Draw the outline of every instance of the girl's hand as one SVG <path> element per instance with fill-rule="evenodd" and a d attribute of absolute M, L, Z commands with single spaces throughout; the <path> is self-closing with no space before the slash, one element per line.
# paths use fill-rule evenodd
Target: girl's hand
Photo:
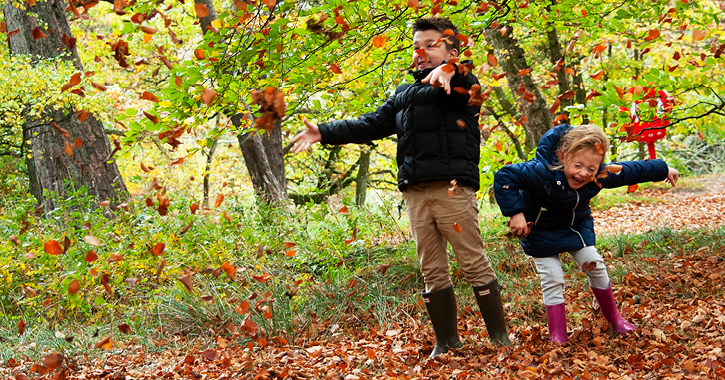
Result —
<path fill-rule="evenodd" d="M 679 174 L 677 170 L 669 166 L 667 178 L 666 177 L 665 182 L 671 183 L 672 187 L 675 187 L 679 177 Z"/>
<path fill-rule="evenodd" d="M 321 141 L 321 134 L 317 125 L 308 121 L 306 118 L 304 122 L 307 128 L 306 130 L 298 134 L 292 139 L 290 143 L 294 144 L 298 142 L 300 143 L 293 147 L 292 153 L 296 154 L 305 150 L 309 149 L 311 145 Z"/>
<path fill-rule="evenodd" d="M 518 213 L 510 218 L 509 225 L 510 230 L 517 236 L 527 236 L 530 231 L 530 229 L 523 213 Z"/>
<path fill-rule="evenodd" d="M 449 73 L 448 73 L 442 69 L 447 64 L 444 64 L 437 67 L 430 72 L 421 82 L 424 83 L 430 83 L 434 87 L 443 87 L 447 94 L 450 94 L 451 91 L 450 82 L 455 73 L 455 69 Z"/>

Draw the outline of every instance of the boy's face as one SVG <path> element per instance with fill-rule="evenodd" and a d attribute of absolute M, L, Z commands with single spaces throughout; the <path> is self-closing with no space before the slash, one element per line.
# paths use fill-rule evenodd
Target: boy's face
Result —
<path fill-rule="evenodd" d="M 564 162 L 564 171 L 566 179 L 570 187 L 575 190 L 580 188 L 590 182 L 596 174 L 602 162 L 602 156 L 591 149 L 582 149 L 571 157 L 568 161 Z M 564 160 L 563 153 L 560 149 L 557 153 L 560 161 Z"/>
<path fill-rule="evenodd" d="M 442 33 L 436 30 L 416 31 L 413 36 L 413 66 L 418 70 L 423 70 L 429 68 L 434 68 L 442 64 L 444 61 L 458 56 L 457 49 L 448 49 L 447 42 L 436 42 L 442 37 Z M 423 49 L 426 53 L 421 57 L 417 52 L 419 49 Z"/>

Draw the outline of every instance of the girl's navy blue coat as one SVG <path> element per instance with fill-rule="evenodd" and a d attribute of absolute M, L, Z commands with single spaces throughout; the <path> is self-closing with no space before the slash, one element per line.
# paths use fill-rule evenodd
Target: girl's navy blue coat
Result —
<path fill-rule="evenodd" d="M 556 153 L 561 139 L 572 127 L 568 125 L 561 125 L 549 130 L 541 139 L 538 145 L 535 158 L 531 161 L 504 166 L 494 176 L 494 193 L 503 215 L 511 217 L 523 211 L 527 222 L 534 222 L 529 235 L 521 240 L 521 244 L 526 254 L 535 257 L 546 257 L 595 245 L 596 236 L 594 230 L 589 201 L 602 190 L 596 183 L 591 182 L 576 190 L 570 188 L 565 177 L 563 170 L 551 170 L 550 167 L 559 163 Z M 666 180 L 668 173 L 668 166 L 664 161 L 656 159 L 644 161 L 617 162 L 623 169 L 617 174 L 608 173 L 608 177 L 597 179 L 604 189 L 630 185 L 643 182 Z M 601 165 L 600 172 L 604 171 L 605 165 Z"/>

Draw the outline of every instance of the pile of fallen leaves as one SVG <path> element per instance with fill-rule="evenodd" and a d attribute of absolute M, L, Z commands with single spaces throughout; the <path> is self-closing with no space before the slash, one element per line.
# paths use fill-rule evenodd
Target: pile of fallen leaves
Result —
<path fill-rule="evenodd" d="M 721 225 L 725 224 L 725 192 L 707 193 L 689 197 L 675 197 L 670 192 L 661 191 L 655 195 L 663 200 L 657 203 L 644 203 L 635 201 L 627 204 L 602 210 L 592 212 L 594 219 L 596 232 L 606 234 L 633 233 L 640 234 L 654 229 L 667 227 L 674 230 L 693 229 L 712 229 Z"/>
<path fill-rule="evenodd" d="M 298 340 L 296 345 L 272 339 L 264 348 L 219 339 L 214 347 L 200 347 L 189 352 L 151 352 L 138 348 L 118 350 L 101 360 L 66 359 L 57 354 L 49 354 L 41 364 L 15 358 L 7 374 L 17 379 L 25 379 L 45 371 L 42 379 L 149 379 L 164 378 L 269 379 L 275 378 L 304 379 L 442 378 L 471 379 L 493 378 L 616 379 L 658 378 L 665 379 L 725 378 L 725 356 L 722 351 L 725 337 L 725 302 L 723 298 L 725 271 L 725 253 L 702 249 L 666 260 L 650 261 L 651 274 L 628 273 L 621 279 L 614 279 L 616 298 L 624 315 L 638 325 L 638 330 L 627 336 L 615 336 L 609 331 L 607 322 L 600 316 L 590 290 L 581 281 L 568 287 L 566 293 L 570 340 L 563 345 L 549 342 L 544 314 L 530 310 L 515 311 L 510 302 L 506 305 L 513 345 L 509 347 L 496 347 L 490 344 L 478 312 L 465 308 L 459 316 L 459 330 L 466 347 L 432 359 L 426 358 L 435 341 L 427 321 L 403 320 L 385 331 L 338 326 L 328 339 L 313 341 Z M 618 259 L 608 258 L 610 265 L 619 265 Z"/>

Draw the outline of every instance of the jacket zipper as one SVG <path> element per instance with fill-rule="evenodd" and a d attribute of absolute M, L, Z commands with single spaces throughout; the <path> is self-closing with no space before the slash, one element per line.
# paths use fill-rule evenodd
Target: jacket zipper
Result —
<path fill-rule="evenodd" d="M 541 207 L 536 219 L 534 223 L 536 226 L 538 223 L 538 221 L 543 211 L 548 211 L 545 207 Z"/>
<path fill-rule="evenodd" d="M 572 215 L 573 213 L 571 224 L 569 228 L 573 231 L 579 236 L 583 246 L 586 247 L 586 244 L 582 236 L 579 232 L 572 228 L 575 220 L 576 215 L 576 211 L 575 211 L 578 205 L 579 201 L 579 196 L 578 191 L 574 190 L 577 196 L 576 203 L 573 209 L 572 210 Z"/>

